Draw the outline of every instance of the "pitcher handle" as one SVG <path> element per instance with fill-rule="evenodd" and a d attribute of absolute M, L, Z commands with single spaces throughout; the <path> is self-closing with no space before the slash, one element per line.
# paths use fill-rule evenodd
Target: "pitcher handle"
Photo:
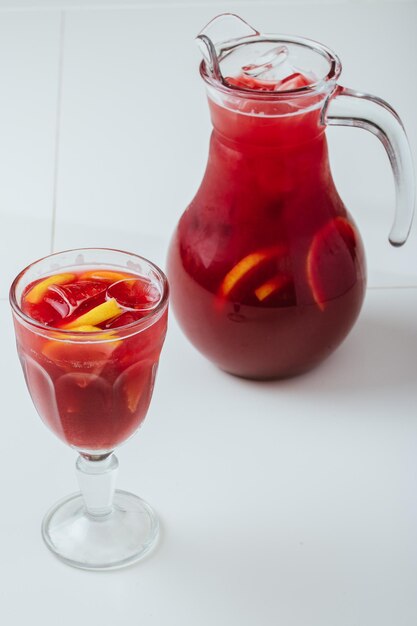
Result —
<path fill-rule="evenodd" d="M 390 161 L 394 176 L 396 195 L 396 209 L 394 221 L 389 236 L 389 241 L 394 246 L 400 246 L 404 244 L 409 234 L 413 218 L 415 197 L 415 184 L 413 162 L 410 148 L 404 128 L 396 111 L 385 101 L 372 95 L 360 93 L 338 85 L 327 100 L 322 110 L 322 117 L 321 122 L 326 125 L 333 125 L 354 126 L 368 130 L 378 137 L 384 146 Z"/>

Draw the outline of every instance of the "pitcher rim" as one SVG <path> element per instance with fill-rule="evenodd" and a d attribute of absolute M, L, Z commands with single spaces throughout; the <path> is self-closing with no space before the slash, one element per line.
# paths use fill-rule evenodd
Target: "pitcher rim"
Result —
<path fill-rule="evenodd" d="M 268 100 L 270 101 L 292 97 L 304 96 L 310 94 L 317 94 L 331 87 L 337 82 L 342 70 L 342 64 L 340 58 L 333 50 L 321 43 L 309 38 L 302 37 L 284 34 L 266 34 L 247 37 L 242 40 L 237 42 L 233 42 L 228 46 L 222 46 L 222 52 L 230 51 L 244 45 L 252 43 L 261 42 L 298 44 L 319 54 L 327 60 L 329 64 L 329 69 L 326 75 L 315 82 L 298 88 L 279 91 L 254 90 L 250 88 L 230 86 L 220 82 L 209 73 L 206 62 L 203 58 L 199 66 L 201 76 L 206 84 L 226 94 L 244 97 L 244 98 Z"/>

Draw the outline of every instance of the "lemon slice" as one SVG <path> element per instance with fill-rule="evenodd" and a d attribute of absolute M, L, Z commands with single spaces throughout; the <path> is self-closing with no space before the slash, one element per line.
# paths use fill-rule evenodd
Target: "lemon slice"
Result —
<path fill-rule="evenodd" d="M 264 262 L 275 257 L 278 259 L 284 256 L 285 252 L 285 247 L 274 246 L 276 247 L 267 248 L 256 251 L 242 258 L 225 276 L 219 288 L 219 294 L 222 296 L 227 296 L 231 293 L 235 286 L 243 280 L 247 274 Z"/>
<path fill-rule="evenodd" d="M 70 330 L 77 330 L 81 327 L 89 326 L 95 326 L 116 316 L 121 314 L 123 310 L 114 298 L 112 298 L 107 301 L 99 305 L 62 327 L 63 329 Z"/>
<path fill-rule="evenodd" d="M 268 253 L 263 251 L 259 251 L 250 254 L 241 259 L 225 276 L 220 287 L 220 292 L 223 296 L 227 296 L 235 286 L 250 270 L 258 265 L 263 261 L 269 257 Z"/>
<path fill-rule="evenodd" d="M 98 327 L 90 324 L 90 325 L 84 324 L 86 325 L 78 326 L 76 327 L 77 332 L 95 332 L 100 331 L 103 330 Z"/>
<path fill-rule="evenodd" d="M 281 274 L 269 280 L 264 283 L 257 288 L 256 288 L 254 292 L 257 298 L 261 302 L 267 298 L 273 293 L 279 291 L 290 282 L 290 276 L 283 274 Z"/>
<path fill-rule="evenodd" d="M 92 325 L 84 325 L 78 326 L 73 331 L 79 332 L 92 333 L 97 332 L 101 332 L 100 340 L 113 340 L 113 347 L 115 347 L 121 343 L 121 340 L 118 339 L 113 330 L 111 330 L 108 332 L 104 333 L 102 329 L 96 326 Z"/>
<path fill-rule="evenodd" d="M 97 343 L 83 342 L 68 342 L 52 340 L 47 340 L 41 351 L 45 357 L 67 373 L 86 373 L 98 376 L 112 357 L 113 352 L 120 344 L 122 340 L 106 341 L 98 341 Z"/>
<path fill-rule="evenodd" d="M 81 280 L 107 280 L 115 282 L 129 278 L 133 278 L 131 275 L 120 272 L 113 271 L 107 270 L 92 270 L 83 273 L 80 277 Z"/>
<path fill-rule="evenodd" d="M 63 273 L 50 276 L 39 282 L 31 288 L 25 297 L 26 301 L 32 304 L 38 304 L 42 301 L 43 297 L 50 286 L 63 284 L 69 282 L 75 278 L 75 275 L 71 273 Z"/>

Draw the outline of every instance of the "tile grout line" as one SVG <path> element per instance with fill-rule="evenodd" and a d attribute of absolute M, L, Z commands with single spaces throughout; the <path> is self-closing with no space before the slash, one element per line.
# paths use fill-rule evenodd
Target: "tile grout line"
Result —
<path fill-rule="evenodd" d="M 58 193 L 59 160 L 60 146 L 61 115 L 62 111 L 62 88 L 63 82 L 64 50 L 65 28 L 65 11 L 61 11 L 60 23 L 59 46 L 58 73 L 57 100 L 56 108 L 55 131 L 54 160 L 53 182 L 52 195 L 52 213 L 51 236 L 51 241 L 50 252 L 54 253 L 56 229 L 56 220 Z"/>
<path fill-rule="evenodd" d="M 118 10 L 165 8 L 195 8 L 222 7 L 224 3 L 220 0 L 201 0 L 197 2 L 193 0 L 176 0 L 174 3 L 169 0 L 146 0 L 142 2 L 128 1 L 98 2 L 85 2 L 71 3 L 64 0 L 60 1 L 61 7 L 57 7 L 41 1 L 31 6 L 0 6 L 0 12 L 52 11 L 59 8 L 63 11 Z M 377 7 L 379 4 L 392 5 L 414 4 L 416 0 L 337 0 L 336 4 L 333 0 L 316 0 L 314 3 L 307 0 L 297 0 L 295 5 L 300 7 L 304 6 L 327 5 L 335 6 L 357 5 L 355 6 L 369 5 Z M 269 6 L 273 7 L 277 6 L 294 6 L 293 0 L 272 0 L 242 0 L 237 5 L 245 7 Z"/>

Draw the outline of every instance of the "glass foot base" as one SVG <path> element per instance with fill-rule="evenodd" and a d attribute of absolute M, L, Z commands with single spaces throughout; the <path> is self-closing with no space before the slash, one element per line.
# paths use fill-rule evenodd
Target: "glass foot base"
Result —
<path fill-rule="evenodd" d="M 54 505 L 47 513 L 42 524 L 42 536 L 48 548 L 58 557 L 69 565 L 83 569 L 98 570 L 115 569 L 129 565 L 143 558 L 156 544 L 159 532 L 159 520 L 149 505 L 139 497 L 126 491 L 116 490 L 114 495 L 112 512 L 103 516 L 92 516 L 87 513 L 81 494 L 72 495 Z"/>

